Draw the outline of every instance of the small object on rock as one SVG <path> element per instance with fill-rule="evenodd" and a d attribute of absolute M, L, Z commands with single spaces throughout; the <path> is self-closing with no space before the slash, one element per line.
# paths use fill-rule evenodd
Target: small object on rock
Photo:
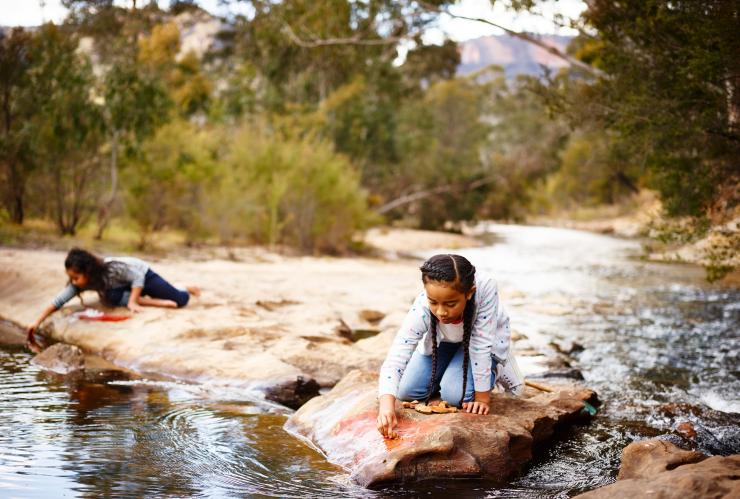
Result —
<path fill-rule="evenodd" d="M 691 423 L 687 421 L 683 421 L 676 426 L 676 430 L 680 435 L 689 440 L 696 440 L 697 433 L 694 427 Z"/>
<path fill-rule="evenodd" d="M 594 416 L 597 414 L 597 410 L 593 405 L 586 401 L 583 402 L 584 406 L 581 412 L 590 416 Z"/>
<path fill-rule="evenodd" d="M 418 400 L 415 400 L 410 402 L 408 401 L 403 401 L 402 403 L 402 407 L 405 408 L 414 408 L 417 404 L 418 406 L 419 402 Z"/>
<path fill-rule="evenodd" d="M 61 343 L 57 343 L 46 349 L 34 357 L 31 361 L 31 363 L 45 370 L 51 371 L 60 374 L 67 374 L 79 370 L 84 369 L 85 365 L 84 353 L 77 346 Z"/>
<path fill-rule="evenodd" d="M 360 311 L 358 315 L 363 320 L 372 324 L 376 324 L 380 322 L 385 316 L 385 314 L 381 312 L 374 310 L 366 309 Z"/>
<path fill-rule="evenodd" d="M 72 314 L 72 317 L 82 320 L 108 322 L 118 322 L 130 319 L 130 316 L 126 315 L 122 315 L 108 314 L 100 310 L 91 308 L 87 308 L 82 311 Z"/>
<path fill-rule="evenodd" d="M 432 412 L 433 413 L 455 413 L 459 410 L 455 407 L 448 407 L 440 405 L 434 405 L 436 406 L 431 406 Z"/>
<path fill-rule="evenodd" d="M 417 412 L 419 412 L 425 414 L 431 414 L 433 411 L 432 407 L 425 404 L 418 404 L 414 407 Z"/>
<path fill-rule="evenodd" d="M 551 392 L 555 391 L 551 387 L 538 383 L 534 382 L 530 380 L 525 380 L 525 385 L 536 389 L 542 391 L 547 392 Z"/>

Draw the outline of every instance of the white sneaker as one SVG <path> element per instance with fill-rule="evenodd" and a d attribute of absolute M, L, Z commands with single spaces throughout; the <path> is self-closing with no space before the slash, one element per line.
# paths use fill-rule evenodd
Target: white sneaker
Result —
<path fill-rule="evenodd" d="M 508 357 L 504 362 L 498 362 L 496 369 L 496 375 L 495 384 L 501 387 L 505 392 L 510 393 L 516 396 L 521 396 L 524 391 L 524 378 L 520 370 L 513 351 L 510 349 Z"/>

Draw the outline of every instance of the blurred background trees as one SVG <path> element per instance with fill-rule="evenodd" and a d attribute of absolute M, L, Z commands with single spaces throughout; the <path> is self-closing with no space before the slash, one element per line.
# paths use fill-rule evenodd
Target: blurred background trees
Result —
<path fill-rule="evenodd" d="M 489 218 L 519 220 L 578 207 L 620 203 L 642 189 L 657 190 L 668 214 L 720 220 L 737 205 L 740 143 L 738 6 L 732 2 L 594 1 L 572 25 L 582 33 L 569 44 L 568 54 L 585 64 L 516 78 L 495 67 L 459 75 L 460 55 L 456 42 L 424 43 L 424 34 L 452 2 L 310 0 L 250 1 L 250 15 L 217 20 L 192 1 L 173 1 L 167 10 L 152 2 L 122 5 L 108 0 L 65 0 L 70 13 L 63 25 L 4 30 L 0 42 L 0 178 L 4 220 L 21 225 L 29 218 L 51 220 L 64 235 L 91 225 L 100 239 L 112 222 L 134 227 L 143 246 L 156 231 L 167 228 L 181 231 L 187 242 L 251 243 L 294 246 L 304 251 L 345 252 L 356 230 L 379 221 L 436 229 L 452 222 Z M 541 1 L 508 1 L 510 9 L 537 10 Z M 207 46 L 192 45 L 184 33 L 206 32 Z"/>

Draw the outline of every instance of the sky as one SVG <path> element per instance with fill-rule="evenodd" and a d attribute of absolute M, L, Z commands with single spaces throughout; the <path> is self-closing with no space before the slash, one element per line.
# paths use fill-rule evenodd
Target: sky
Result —
<path fill-rule="evenodd" d="M 500 2 L 493 8 L 490 0 L 462 0 L 450 10 L 455 14 L 471 17 L 481 17 L 516 30 L 547 34 L 575 35 L 575 31 L 557 27 L 547 19 L 558 13 L 573 19 L 586 8 L 583 0 L 569 0 L 547 1 L 542 4 L 542 16 L 527 14 L 516 14 L 506 11 Z M 61 4 L 61 0 L 0 0 L 0 26 L 31 26 L 38 25 L 46 21 L 60 22 L 66 16 L 66 10 Z M 440 29 L 429 31 L 427 38 L 429 42 L 438 42 L 443 39 L 445 33 L 454 40 L 459 42 L 488 35 L 502 34 L 501 30 L 483 23 L 454 19 L 443 15 L 440 21 Z M 222 15 L 226 13 L 218 0 L 200 0 L 198 4 L 212 13 Z M 170 4 L 168 0 L 158 0 L 163 8 Z M 122 4 L 131 3 L 121 0 Z"/>

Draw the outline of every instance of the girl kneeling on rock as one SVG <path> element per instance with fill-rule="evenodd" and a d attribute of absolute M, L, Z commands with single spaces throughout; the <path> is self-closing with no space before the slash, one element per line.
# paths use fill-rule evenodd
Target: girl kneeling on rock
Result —
<path fill-rule="evenodd" d="M 432 256 L 420 267 L 424 291 L 416 299 L 406 317 L 380 370 L 378 429 L 383 436 L 392 438 L 397 420 L 395 409 L 396 398 L 403 400 L 428 400 L 438 392 L 443 400 L 461 406 L 464 412 L 479 414 L 489 414 L 490 392 L 496 382 L 507 391 L 520 395 L 524 383 L 513 356 L 509 354 L 510 338 L 509 319 L 499 302 L 497 285 L 490 277 L 476 274 L 475 267 L 463 256 L 446 254 Z"/>
<path fill-rule="evenodd" d="M 185 306 L 189 302 L 190 295 L 199 296 L 201 290 L 196 287 L 189 287 L 184 290 L 176 288 L 152 270 L 146 262 L 134 257 L 107 257 L 102 259 L 83 249 L 75 248 L 70 250 L 65 260 L 65 269 L 69 279 L 68 284 L 44 310 L 37 320 L 27 328 L 28 342 L 30 348 L 38 348 L 34 338 L 34 333 L 45 319 L 75 296 L 86 290 L 93 290 L 97 292 L 102 303 L 109 306 L 126 306 L 133 312 L 138 312 L 142 306 L 176 308 Z"/>

